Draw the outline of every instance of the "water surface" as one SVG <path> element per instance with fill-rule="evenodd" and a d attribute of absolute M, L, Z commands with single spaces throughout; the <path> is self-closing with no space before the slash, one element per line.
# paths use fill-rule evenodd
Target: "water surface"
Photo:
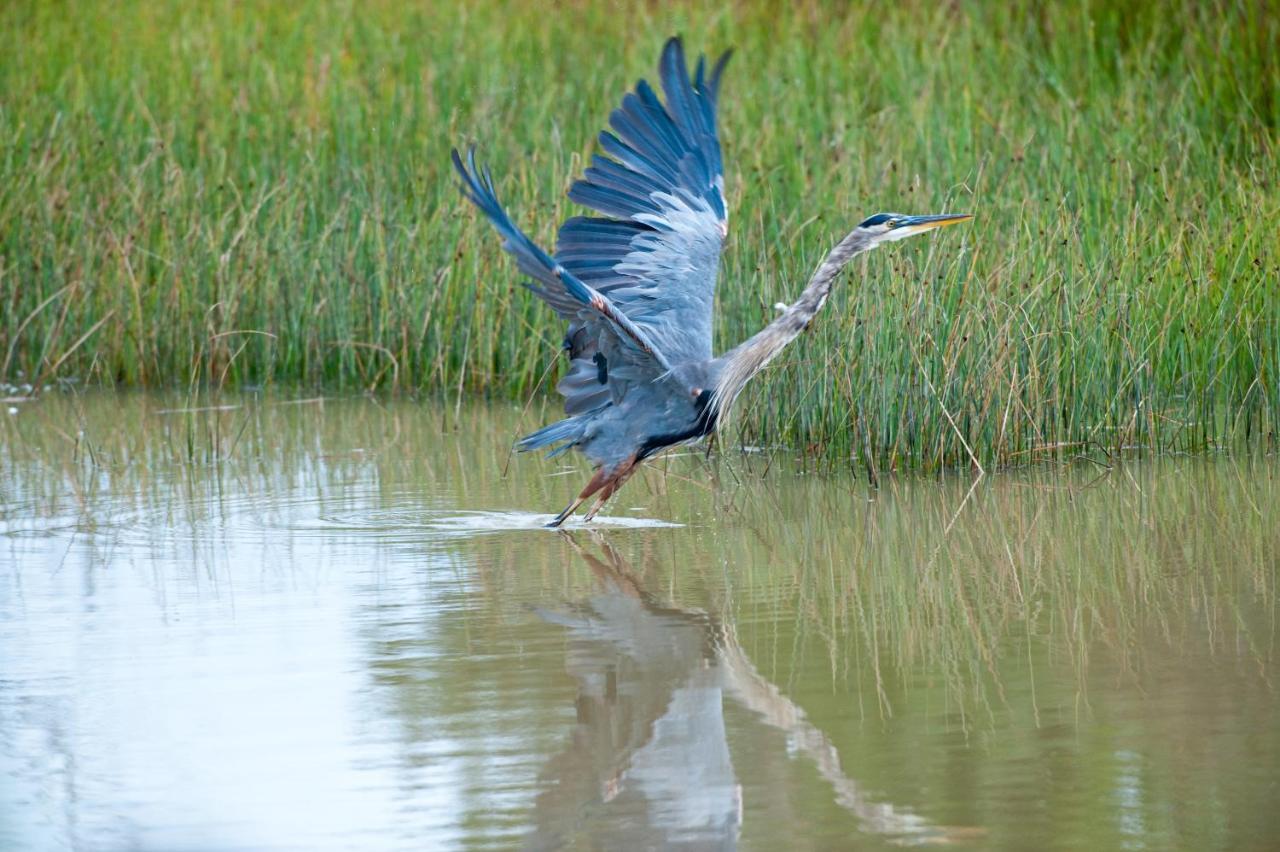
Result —
<path fill-rule="evenodd" d="M 519 409 L 349 399 L 223 398 L 196 406 L 171 396 L 49 395 L 0 420 L 0 849 L 150 849 L 693 848 L 826 849 L 950 843 L 971 848 L 1271 849 L 1280 827 L 1280 727 L 1276 638 L 1280 465 L 1274 458 L 1077 461 L 984 477 L 886 478 L 877 490 L 846 474 L 816 474 L 785 453 L 689 453 L 656 462 L 624 489 L 597 524 L 558 533 L 540 527 L 587 479 L 582 465 L 508 454 L 522 421 Z M 552 413 L 525 413 L 525 432 Z"/>

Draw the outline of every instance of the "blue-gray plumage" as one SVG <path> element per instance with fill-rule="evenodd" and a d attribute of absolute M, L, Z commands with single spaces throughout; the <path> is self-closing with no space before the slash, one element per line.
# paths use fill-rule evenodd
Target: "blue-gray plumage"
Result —
<path fill-rule="evenodd" d="M 598 137 L 602 151 L 569 190 L 570 199 L 603 215 L 570 217 L 560 228 L 554 258 L 541 249 L 516 227 L 499 203 L 489 170 L 477 168 L 473 151 L 465 163 L 455 149 L 452 158 L 465 194 L 491 221 L 522 272 L 533 280 L 525 285 L 569 323 L 563 343 L 571 364 L 558 385 L 569 417 L 522 438 L 517 447 L 523 451 L 552 446 L 552 456 L 576 447 L 593 463 L 597 471 L 581 494 L 550 523 L 557 526 L 593 494 L 599 495 L 586 517 L 589 521 L 645 458 L 666 448 L 710 434 L 748 381 L 806 327 L 825 302 L 838 273 L 854 256 L 885 242 L 971 218 L 966 215 L 914 216 L 880 213 L 865 220 L 832 249 L 796 302 L 752 338 L 718 358 L 712 354 L 712 314 L 720 255 L 729 226 L 716 114 L 720 78 L 730 55 L 726 52 L 709 71 L 701 57 L 691 77 L 679 38 L 672 38 L 665 45 L 658 68 L 665 104 L 643 79 L 610 116 L 610 128 Z"/>

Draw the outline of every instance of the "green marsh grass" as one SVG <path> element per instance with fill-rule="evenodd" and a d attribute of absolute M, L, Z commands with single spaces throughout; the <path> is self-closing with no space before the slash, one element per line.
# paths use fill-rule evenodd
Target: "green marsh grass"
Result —
<path fill-rule="evenodd" d="M 639 76 L 651 76 L 663 38 L 680 31 L 693 51 L 737 48 L 722 94 L 722 129 L 732 216 L 718 299 L 717 349 L 729 347 L 772 317 L 774 303 L 793 298 L 830 244 L 861 218 L 877 210 L 975 212 L 973 224 L 885 249 L 856 264 L 811 333 L 775 364 L 741 401 L 735 437 L 879 469 L 1022 463 L 1050 454 L 1123 449 L 1192 450 L 1273 439 L 1280 412 L 1280 155 L 1280 15 L 1270 2 L 1109 4 L 737 3 L 715 10 L 697 4 L 338 3 L 14 2 L 0 10 L 0 381 L 239 389 L 270 384 L 523 399 L 536 391 L 557 355 L 557 321 L 523 289 L 489 229 L 460 199 L 449 170 L 449 147 L 476 143 L 516 220 L 547 246 L 573 206 L 563 197 L 618 98 Z"/>

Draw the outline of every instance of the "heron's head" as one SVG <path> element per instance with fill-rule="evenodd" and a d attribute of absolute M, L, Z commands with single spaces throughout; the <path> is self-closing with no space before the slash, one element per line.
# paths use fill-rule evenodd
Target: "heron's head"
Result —
<path fill-rule="evenodd" d="M 894 213 L 879 213 L 864 220 L 855 231 L 867 240 L 868 247 L 872 248 L 882 243 L 898 240 L 934 229 L 963 222 L 974 218 L 969 214 L 945 214 L 916 216 Z"/>

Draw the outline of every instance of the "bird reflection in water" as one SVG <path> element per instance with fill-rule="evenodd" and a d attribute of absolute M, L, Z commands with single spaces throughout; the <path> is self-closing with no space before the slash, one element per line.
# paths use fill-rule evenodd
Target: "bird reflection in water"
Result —
<path fill-rule="evenodd" d="M 857 818 L 861 829 L 906 844 L 947 843 L 977 832 L 936 825 L 905 809 L 870 799 L 842 769 L 839 754 L 827 736 L 807 720 L 805 712 L 758 672 L 735 639 L 732 627 L 703 611 L 669 607 L 648 592 L 615 548 L 599 534 L 592 534 L 604 558 L 585 550 L 568 532 L 563 534 L 597 577 L 597 592 L 562 611 L 536 610 L 542 618 L 569 631 L 566 670 L 577 681 L 577 723 L 563 751 L 549 760 L 540 775 L 531 849 L 552 849 L 590 838 L 589 845 L 605 848 L 735 848 L 743 818 L 743 797 L 730 754 L 723 700 L 726 694 L 752 713 L 753 718 L 786 734 L 790 753 L 807 756 L 834 790 L 836 802 Z"/>

